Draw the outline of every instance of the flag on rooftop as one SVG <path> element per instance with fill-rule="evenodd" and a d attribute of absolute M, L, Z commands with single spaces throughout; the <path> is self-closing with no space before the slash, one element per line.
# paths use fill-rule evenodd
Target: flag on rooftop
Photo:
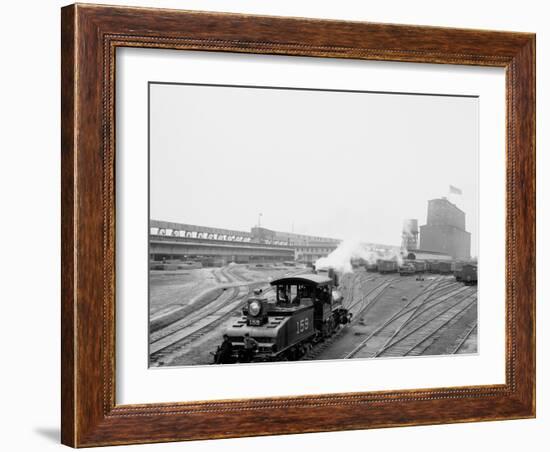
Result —
<path fill-rule="evenodd" d="M 449 193 L 451 194 L 462 195 L 462 190 L 452 185 L 450 185 L 449 188 Z"/>

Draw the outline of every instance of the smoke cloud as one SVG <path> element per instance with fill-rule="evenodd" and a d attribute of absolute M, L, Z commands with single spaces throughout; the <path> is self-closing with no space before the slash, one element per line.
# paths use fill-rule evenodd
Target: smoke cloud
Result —
<path fill-rule="evenodd" d="M 340 273 L 349 273 L 353 271 L 352 264 L 352 260 L 362 260 L 369 264 L 373 264 L 379 259 L 397 260 L 399 266 L 403 264 L 403 250 L 396 249 L 379 249 L 356 240 L 343 240 L 334 251 L 327 256 L 319 259 L 315 263 L 316 270 L 332 268 Z"/>

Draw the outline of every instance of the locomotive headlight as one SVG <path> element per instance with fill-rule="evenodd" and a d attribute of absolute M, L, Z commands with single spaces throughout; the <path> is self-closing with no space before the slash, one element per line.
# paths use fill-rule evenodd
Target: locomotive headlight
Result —
<path fill-rule="evenodd" d="M 336 302 L 340 302 L 343 300 L 343 296 L 340 291 L 336 290 L 333 290 L 332 293 L 333 300 Z"/>
<path fill-rule="evenodd" d="M 261 311 L 261 304 L 259 301 L 255 300 L 250 302 L 248 308 L 250 316 L 251 315 L 255 317 L 259 315 Z"/>

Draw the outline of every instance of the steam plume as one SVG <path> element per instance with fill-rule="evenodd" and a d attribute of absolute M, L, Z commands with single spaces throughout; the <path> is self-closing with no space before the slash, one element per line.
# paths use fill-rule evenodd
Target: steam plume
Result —
<path fill-rule="evenodd" d="M 341 273 L 348 273 L 353 271 L 351 261 L 361 259 L 367 263 L 371 264 L 375 263 L 379 259 L 389 259 L 398 261 L 398 265 L 402 265 L 403 259 L 402 254 L 403 250 L 394 249 L 390 250 L 384 249 L 380 249 L 370 245 L 362 243 L 357 240 L 343 240 L 336 249 L 327 256 L 319 259 L 315 263 L 316 269 L 325 269 L 332 268 Z"/>

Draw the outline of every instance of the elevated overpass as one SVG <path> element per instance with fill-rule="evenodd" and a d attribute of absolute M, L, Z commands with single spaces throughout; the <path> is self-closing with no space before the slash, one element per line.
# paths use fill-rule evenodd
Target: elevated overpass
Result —
<path fill-rule="evenodd" d="M 198 260 L 209 265 L 221 265 L 231 262 L 243 263 L 256 261 L 261 262 L 270 262 L 297 261 L 308 263 L 313 263 L 318 259 L 326 256 L 336 249 L 341 242 L 340 239 L 294 233 L 275 231 L 256 226 L 251 228 L 251 232 L 155 220 L 150 220 L 149 243 L 149 255 L 151 261 L 174 260 Z M 364 243 L 365 247 L 385 251 L 391 251 L 400 247 L 369 243 Z"/>
<path fill-rule="evenodd" d="M 223 264 L 229 262 L 271 261 L 276 262 L 291 261 L 295 260 L 295 248 L 283 241 L 273 240 L 264 242 L 256 241 L 250 232 L 225 229 L 178 223 L 151 220 L 149 235 L 149 256 L 152 261 L 160 261 L 164 259 L 199 260 L 215 264 Z"/>

